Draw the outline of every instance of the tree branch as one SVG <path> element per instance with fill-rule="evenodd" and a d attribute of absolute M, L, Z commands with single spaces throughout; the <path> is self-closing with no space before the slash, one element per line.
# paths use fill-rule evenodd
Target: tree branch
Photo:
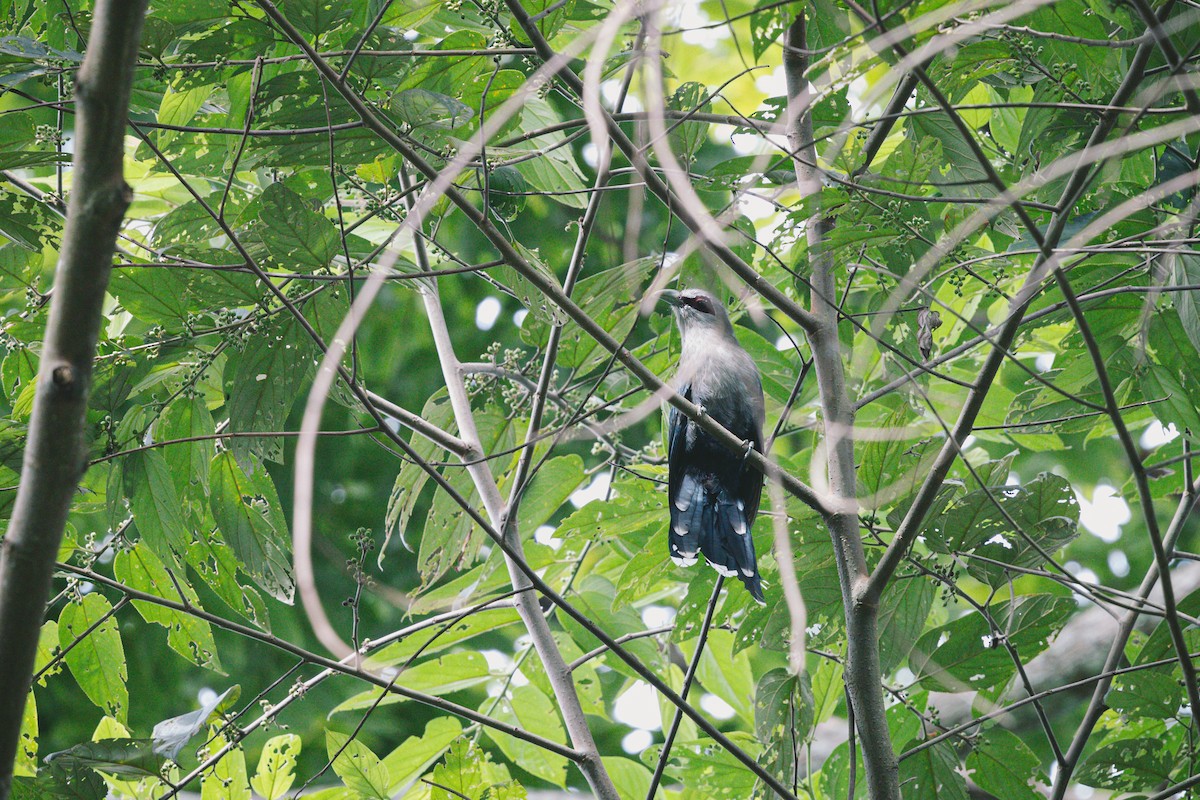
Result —
<path fill-rule="evenodd" d="M 812 311 L 817 326 L 808 332 L 824 423 L 826 453 L 833 510 L 825 519 L 832 538 L 847 627 L 847 661 L 843 677 L 862 746 L 863 758 L 871 797 L 877 800 L 900 800 L 898 765 L 886 722 L 878 644 L 878 600 L 864 593 L 868 570 L 858 526 L 853 432 L 855 407 L 846 390 L 838 331 L 839 316 L 832 253 L 826 241 L 829 223 L 817 201 L 814 214 L 806 222 L 812 291 Z M 803 12 L 797 15 L 785 35 L 783 61 L 788 93 L 788 144 L 794 156 L 794 167 L 801 196 L 818 198 L 822 188 L 812 130 L 810 85 L 807 78 L 805 22 Z"/>
<path fill-rule="evenodd" d="M 133 192 L 123 179 L 125 121 L 147 0 L 97 0 L 89 43 L 75 86 L 77 108 L 73 184 L 22 469 L 22 478 L 11 521 L 0 545 L 0 639 L 6 651 L 0 665 L 0 763 L 0 800 L 9 794 L 25 705 L 56 555 L 76 487 L 85 469 L 86 439 L 84 431 L 94 358 L 117 235 Z"/>

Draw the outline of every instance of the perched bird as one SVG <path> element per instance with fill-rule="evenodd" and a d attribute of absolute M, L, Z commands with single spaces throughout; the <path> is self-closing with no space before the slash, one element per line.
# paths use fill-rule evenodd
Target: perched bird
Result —
<path fill-rule="evenodd" d="M 672 406 L 668 418 L 668 443 L 670 516 L 669 551 L 674 563 L 687 567 L 696 563 L 698 551 L 721 575 L 738 577 L 756 600 L 764 602 L 751 531 L 759 506 L 763 482 L 762 473 L 744 463 L 750 447 L 761 452 L 764 403 L 760 376 L 753 360 L 737 341 L 725 308 L 712 294 L 691 288 L 681 292 L 664 291 L 660 299 L 673 307 L 682 342 L 677 390 L 733 434 L 743 439 L 747 450 L 741 456 L 722 445 Z"/>

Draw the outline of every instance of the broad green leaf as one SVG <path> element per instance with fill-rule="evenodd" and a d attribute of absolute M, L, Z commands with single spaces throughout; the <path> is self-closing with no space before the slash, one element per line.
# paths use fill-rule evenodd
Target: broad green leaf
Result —
<path fill-rule="evenodd" d="M 525 730 L 556 742 L 566 743 L 566 736 L 556 708 L 550 699 L 534 686 L 527 685 L 514 688 L 510 697 L 502 698 L 491 715 L 498 720 L 519 726 Z M 565 757 L 544 751 L 540 747 L 486 726 L 484 732 L 501 750 L 510 759 L 532 774 L 556 786 L 565 787 L 568 763 Z M 485 713 L 493 706 L 495 700 L 487 699 L 481 708 Z"/>
<path fill-rule="evenodd" d="M 250 780 L 250 785 L 253 790 L 267 800 L 278 800 L 286 794 L 295 780 L 296 761 L 301 748 L 301 738 L 294 734 L 281 734 L 271 738 L 264 744 L 255 774 Z"/>
<path fill-rule="evenodd" d="M 556 512 L 563 508 L 569 498 L 585 479 L 584 464 L 578 456 L 570 455 L 550 459 L 539 468 L 523 495 L 519 512 L 519 529 L 527 536 L 531 536 L 538 527 L 547 523 Z"/>
<path fill-rule="evenodd" d="M 55 659 L 60 647 L 57 620 L 47 620 L 42 626 L 40 630 L 34 669 L 35 674 L 40 674 L 38 685 L 45 686 L 47 679 L 61 671 L 63 661 Z"/>
<path fill-rule="evenodd" d="M 642 798 L 646 795 L 650 787 L 651 773 L 645 766 L 629 758 L 606 756 L 601 758 L 605 768 L 608 772 L 620 797 Z"/>
<path fill-rule="evenodd" d="M 387 768 L 369 748 L 356 738 L 352 739 L 348 736 L 328 728 L 326 734 L 327 751 L 334 770 L 347 786 L 364 796 L 378 800 L 390 800 L 389 788 L 390 780 Z"/>
<path fill-rule="evenodd" d="M 119 551 L 114 560 L 113 569 L 115 577 L 131 588 L 178 603 L 186 603 L 190 608 L 202 609 L 201 603 L 195 591 L 187 581 L 186 572 L 176 571 L 174 581 L 167 567 L 144 542 L 139 542 L 131 549 Z M 161 625 L 168 630 L 167 640 L 170 647 L 193 663 L 223 674 L 209 622 L 194 615 L 152 603 L 134 600 L 133 606 L 146 621 Z"/>
<path fill-rule="evenodd" d="M 209 773 L 205 775 L 202 783 L 201 800 L 251 800 L 251 791 L 248 777 L 244 750 L 239 747 L 234 747 L 220 759 Z M 222 737 L 216 737 L 211 746 L 215 749 L 225 746 L 226 740 Z"/>
<path fill-rule="evenodd" d="M 427 722 L 422 736 L 410 736 L 398 747 L 382 759 L 382 763 L 387 769 L 391 782 L 388 792 L 395 794 L 402 792 L 416 783 L 462 733 L 461 723 L 454 717 L 438 717 Z"/>
<path fill-rule="evenodd" d="M 225 380 L 231 431 L 240 433 L 281 431 L 285 429 L 288 416 L 314 369 L 312 343 L 298 323 L 287 318 L 266 324 L 260 335 L 251 337 L 242 352 L 230 358 L 225 371 Z M 238 457 L 239 463 L 246 465 L 251 453 L 276 462 L 282 462 L 283 446 L 278 436 L 240 437 L 229 440 L 229 446 Z"/>
<path fill-rule="evenodd" d="M 481 653 L 466 651 L 447 654 L 405 668 L 395 679 L 395 684 L 415 691 L 440 696 L 482 684 L 492 678 L 486 659 Z M 406 701 L 404 697 L 391 693 L 386 693 L 383 700 L 378 699 L 385 692 L 381 689 L 368 689 L 339 704 L 330 713 L 368 709 L 377 705 L 387 705 Z"/>
<path fill-rule="evenodd" d="M 389 540 L 394 533 L 398 533 L 402 544 L 408 551 L 413 549 L 408 540 L 408 526 L 422 490 L 430 478 L 428 473 L 415 462 L 406 461 L 401 467 L 393 486 L 387 505 L 385 520 L 385 537 L 377 562 L 382 566 Z M 455 431 L 453 410 L 443 390 L 433 395 L 426 401 L 421 413 L 422 419 L 438 428 L 451 433 Z M 413 436 L 411 443 L 416 456 L 427 461 L 432 460 L 437 452 L 443 452 L 430 440 L 420 436 Z"/>
<path fill-rule="evenodd" d="M 753 55 L 756 60 L 761 58 L 767 50 L 783 33 L 791 22 L 791 18 L 785 7 L 781 7 L 770 0 L 759 0 L 750 18 L 750 31 Z"/>
<path fill-rule="evenodd" d="M 965 780 L 960 773 L 960 761 L 953 747 L 949 742 L 941 742 L 912 756 L 901 763 L 900 779 L 905 788 L 903 797 L 915 800 L 968 800 L 969 796 Z"/>
<path fill-rule="evenodd" d="M 154 752 L 152 740 L 146 739 L 111 738 L 101 738 L 94 741 L 76 745 L 66 750 L 50 754 L 44 759 L 47 765 L 56 770 L 66 770 L 75 767 L 83 767 L 100 770 L 106 773 L 136 779 L 146 777 L 157 778 L 168 759 Z"/>
<path fill-rule="evenodd" d="M 432 780 L 435 785 L 431 787 L 431 798 L 438 800 L 452 800 L 450 798 L 471 797 L 488 790 L 482 775 L 481 762 L 483 754 L 477 751 L 473 742 L 463 739 L 461 743 L 456 743 L 447 754 L 443 762 L 435 769 Z"/>
<path fill-rule="evenodd" d="M 1076 779 L 1086 785 L 1120 792 L 1135 791 L 1147 792 L 1170 782 L 1170 777 L 1177 761 L 1168 739 L 1154 735 L 1120 740 L 1099 747 L 1083 761 Z"/>
<path fill-rule="evenodd" d="M 305 200 L 281 183 L 273 183 L 263 192 L 256 230 L 272 260 L 285 269 L 301 272 L 311 272 L 327 266 L 338 251 L 339 239 L 336 227 L 328 219 L 312 210 Z"/>
<path fill-rule="evenodd" d="M 100 594 L 92 592 L 64 607 L 58 619 L 59 645 L 64 650 L 71 648 L 64 656 L 69 670 L 87 697 L 105 713 L 121 721 L 126 719 L 129 702 L 125 654 L 111 604 Z"/>
<path fill-rule="evenodd" d="M 677 741 L 671 752 L 667 772 L 672 782 L 684 784 L 701 797 L 746 798 L 754 796 L 754 788 L 758 779 L 740 761 L 710 739 L 703 738 L 698 740 Z M 728 736 L 740 748 L 753 756 L 758 755 L 759 743 L 751 735 L 735 730 Z M 652 764 L 657 761 L 662 745 L 656 745 L 642 753 L 643 762 Z"/>
<path fill-rule="evenodd" d="M 840 662 L 822 658 L 812 676 L 812 688 L 814 700 L 814 722 L 818 724 L 827 720 L 831 717 L 838 704 L 844 698 L 843 667 Z"/>
<path fill-rule="evenodd" d="M 951 505 L 924 528 L 929 547 L 937 552 L 974 553 L 1002 563 L 1028 567 L 1042 562 L 1041 550 L 1052 554 L 1077 536 L 1079 508 L 1073 489 L 1066 479 L 1050 473 L 1042 473 L 1032 480 L 1017 486 L 991 487 L 970 492 Z M 1003 583 L 1008 573 L 1002 567 L 976 560 L 968 562 L 968 567 L 977 578 L 995 585 Z"/>
<path fill-rule="evenodd" d="M 231 452 L 226 451 L 216 455 L 210 464 L 211 508 L 214 520 L 248 574 L 255 578 L 262 588 L 282 602 L 290 603 L 294 586 L 291 571 L 290 547 L 287 530 L 277 528 L 279 512 L 270 508 L 271 498 L 264 493 L 264 474 L 253 479 L 243 472 Z"/>
<path fill-rule="evenodd" d="M 519 622 L 519 615 L 514 608 L 498 608 L 473 613 L 460 620 L 430 627 L 412 634 L 393 644 L 387 645 L 369 656 L 366 662 L 369 667 L 376 668 L 401 664 L 418 652 L 429 656 L 468 641 L 473 638 Z"/>
<path fill-rule="evenodd" d="M 814 699 L 809 674 L 793 675 L 783 668 L 777 668 L 768 672 L 759 680 L 755 691 L 754 726 L 757 737 L 766 746 L 761 762 L 775 775 L 788 779 L 799 776 L 803 768 L 801 762 L 803 745 L 810 737 L 814 721 Z"/>
<path fill-rule="evenodd" d="M 685 166 L 696 158 L 699 149 L 707 139 L 707 124 L 693 121 L 673 123 L 669 136 L 670 148 L 678 160 Z M 688 114 L 697 113 L 706 113 L 710 108 L 710 103 L 706 101 L 708 90 L 704 85 L 693 81 L 682 83 L 667 102 L 668 108 Z"/>
<path fill-rule="evenodd" d="M 197 537 L 187 551 L 187 563 L 228 607 L 254 625 L 264 630 L 270 631 L 270 618 L 266 607 L 255 587 L 238 581 L 240 563 L 232 548 L 222 539 L 217 531 L 209 535 Z"/>
<path fill-rule="evenodd" d="M 1015 607 L 1004 601 L 988 607 L 995 627 L 979 613 L 971 612 L 921 636 L 913 649 L 909 662 L 922 684 L 931 690 L 957 692 L 1001 685 L 1017 671 L 1013 659 L 1004 645 L 1005 640 L 1013 647 L 1018 657 L 1026 663 L 1048 646 L 1049 640 L 1065 623 L 1076 606 L 1072 598 L 1043 594 L 1020 597 Z"/>
<path fill-rule="evenodd" d="M 921 575 L 894 577 L 884 593 L 879 609 L 878 630 L 881 667 L 885 674 L 902 664 L 923 630 L 935 596 L 934 585 Z"/>
<path fill-rule="evenodd" d="M 446 492 L 438 492 L 435 496 L 425 523 L 418 552 L 418 563 L 425 581 L 431 582 L 454 568 L 460 569 L 473 565 L 487 536 L 465 512 L 461 505 Z M 513 421 L 492 408 L 475 414 L 479 438 L 484 452 L 491 453 L 507 450 L 515 440 Z M 473 480 L 465 469 L 448 470 L 446 476 L 450 484 L 461 496 L 469 499 L 476 496 Z M 503 464 L 493 462 L 493 474 L 502 468 Z"/>
<path fill-rule="evenodd" d="M 191 537 L 181 513 L 181 507 L 169 467 L 161 452 L 153 449 L 129 455 L 125 460 L 125 485 L 132 490 L 131 505 L 136 526 L 148 548 L 162 559 L 173 559 L 173 554 L 185 552 Z"/>
<path fill-rule="evenodd" d="M 565 133 L 555 132 L 538 137 L 536 144 L 532 143 L 526 146 L 529 151 L 544 149 L 547 157 L 521 160 L 516 166 L 531 187 L 539 192 L 552 193 L 549 198 L 567 207 L 582 209 L 587 205 L 587 198 L 583 191 L 587 184 L 570 148 L 560 146 L 565 140 Z M 531 132 L 547 128 L 558 121 L 558 117 L 546 99 L 534 97 L 527 100 L 523 107 L 520 125 L 522 131 Z M 514 150 L 522 149 L 519 145 Z"/>
<path fill-rule="evenodd" d="M 203 399 L 199 395 L 181 397 L 170 404 L 159 418 L 153 428 L 157 441 L 166 441 L 188 439 L 200 439 L 195 441 L 167 446 L 162 450 L 179 498 L 186 498 L 197 489 L 208 490 L 209 463 L 214 446 L 214 441 L 203 438 L 215 435 L 215 423 Z"/>
<path fill-rule="evenodd" d="M 330 0 L 281 0 L 280 6 L 287 19 L 315 42 L 324 34 L 334 30 L 346 22 L 353 16 L 354 6 L 348 3 L 330 2 Z"/>
<path fill-rule="evenodd" d="M 753 702 L 755 687 L 749 654 L 744 651 L 735 656 L 731 655 L 734 635 L 724 630 L 711 630 L 697 669 L 696 676 L 704 688 L 730 705 L 744 721 L 753 722 L 755 717 Z"/>
<path fill-rule="evenodd" d="M 540 318 L 550 324 L 562 324 L 567 318 L 565 313 L 549 299 L 526 273 L 504 263 L 489 271 L 490 275 L 533 315 Z M 529 272 L 539 275 L 544 282 L 557 286 L 558 280 L 538 250 L 528 248 L 518 243 L 513 246 L 520 254 Z"/>
<path fill-rule="evenodd" d="M 39 730 L 37 706 L 34 693 L 31 689 L 27 694 L 25 706 L 23 712 L 15 763 L 13 767 L 13 775 L 31 777 L 36 775 L 38 767 L 37 756 Z"/>
<path fill-rule="evenodd" d="M 995 727 L 987 730 L 976 742 L 966 757 L 966 769 L 972 780 L 983 789 L 1007 800 L 1035 800 L 1043 796 L 1033 788 L 1037 782 L 1048 783 L 1042 771 L 1040 759 L 1021 739 L 1004 728 Z"/>

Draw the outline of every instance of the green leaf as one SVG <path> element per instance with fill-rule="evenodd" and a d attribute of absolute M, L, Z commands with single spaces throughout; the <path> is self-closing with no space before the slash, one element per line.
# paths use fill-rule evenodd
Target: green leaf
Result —
<path fill-rule="evenodd" d="M 376 800 L 390 800 L 389 788 L 390 780 L 387 768 L 369 748 L 355 737 L 355 739 L 328 728 L 326 734 L 327 749 L 335 772 L 345 782 L 346 786 L 369 798 Z"/>
<path fill-rule="evenodd" d="M 395 480 L 387 505 L 385 519 L 385 539 L 378 558 L 378 564 L 382 566 L 388 543 L 393 533 L 398 533 L 406 550 L 413 551 L 407 537 L 408 527 L 422 490 L 429 479 L 429 474 L 414 460 L 404 462 Z M 439 429 L 452 433 L 456 430 L 453 410 L 443 389 L 427 399 L 421 412 L 421 417 Z M 411 442 L 416 458 L 426 461 L 434 460 L 436 454 L 443 451 L 433 442 L 421 436 L 413 436 Z"/>
<path fill-rule="evenodd" d="M 170 87 L 164 94 L 158 112 L 158 123 L 166 125 L 185 126 L 191 123 L 197 113 L 212 94 L 215 87 L 207 83 L 180 91 Z M 164 147 L 179 135 L 179 131 L 161 130 L 158 134 L 159 147 Z"/>
<path fill-rule="evenodd" d="M 523 176 L 514 166 L 501 166 L 491 170 L 486 177 L 480 173 L 479 183 L 487 189 L 488 204 L 491 210 L 503 220 L 510 222 L 516 219 L 526 207 L 528 186 Z"/>
<path fill-rule="evenodd" d="M 1077 536 L 1079 508 L 1072 486 L 1065 478 L 1051 473 L 1042 473 L 1032 480 L 1018 486 L 991 487 L 969 492 L 928 523 L 924 530 L 930 548 L 936 552 L 975 553 L 1001 563 L 1029 567 L 1042 562 L 1041 552 L 1054 553 Z M 975 577 L 996 587 L 1007 580 L 1008 573 L 1003 566 L 968 560 L 968 568 Z"/>
<path fill-rule="evenodd" d="M 563 508 L 568 499 L 585 480 L 584 463 L 576 454 L 549 459 L 537 471 L 523 495 L 519 512 L 519 527 L 529 537 L 540 526 L 547 523 L 556 512 Z"/>
<path fill-rule="evenodd" d="M 1200 289 L 1176 290 L 1172 295 L 1175 306 L 1178 312 L 1188 339 L 1196 350 L 1200 352 Z M 1184 253 L 1175 257 L 1170 275 L 1170 283 L 1171 287 L 1200 285 L 1200 254 Z"/>
<path fill-rule="evenodd" d="M 133 491 L 130 502 L 135 522 L 143 540 L 153 552 L 163 559 L 172 559 L 174 553 L 184 553 L 191 538 L 180 512 L 181 508 L 169 468 L 161 452 L 154 450 L 147 450 L 129 455 L 124 461 L 125 485 Z"/>
<path fill-rule="evenodd" d="M 708 124 L 690 121 L 673 123 L 668 137 L 671 149 L 681 163 L 685 165 L 694 160 L 708 136 Z M 711 103 L 707 101 L 708 91 L 704 85 L 696 82 L 684 82 L 667 101 L 668 108 L 689 114 L 694 113 L 707 113 L 711 108 Z"/>
<path fill-rule="evenodd" d="M 337 28 L 349 20 L 354 14 L 354 5 L 333 0 L 281 0 L 281 9 L 287 19 L 302 32 L 312 37 L 314 42 L 324 34 Z"/>
<path fill-rule="evenodd" d="M 910 123 L 918 137 L 932 137 L 941 143 L 943 152 L 949 162 L 949 168 L 941 182 L 935 179 L 942 192 L 951 197 L 991 197 L 997 190 L 988 182 L 987 174 L 962 134 L 945 113 L 936 112 L 912 117 Z"/>
<path fill-rule="evenodd" d="M 614 784 L 620 797 L 637 798 L 645 797 L 650 788 L 651 772 L 643 765 L 629 758 L 605 756 L 602 761 Z"/>
<path fill-rule="evenodd" d="M 1012 658 L 1000 639 L 1006 638 L 1024 663 L 1048 647 L 1050 639 L 1064 624 L 1076 607 L 1073 598 L 1043 594 L 1021 597 L 1013 608 L 1007 600 L 988 607 L 996 628 L 981 614 L 972 612 L 922 635 L 913 649 L 909 664 L 924 686 L 931 690 L 956 692 L 997 686 L 1007 681 L 1016 671 Z"/>
<path fill-rule="evenodd" d="M 903 761 L 900 768 L 900 780 L 904 787 L 904 796 L 906 800 L 967 800 L 969 797 L 965 780 L 959 772 L 959 760 L 950 742 L 942 742 L 919 752 Z"/>
<path fill-rule="evenodd" d="M 827 721 L 836 709 L 839 702 L 844 697 L 843 668 L 842 664 L 828 659 L 822 659 L 812 677 L 812 687 L 814 707 L 814 723 L 818 724 Z"/>
<path fill-rule="evenodd" d="M 810 737 L 814 721 L 814 697 L 808 673 L 793 675 L 785 668 L 776 668 L 763 675 L 755 689 L 754 728 L 758 739 L 767 746 L 761 761 L 772 773 L 790 784 L 802 774 L 802 746 Z"/>
<path fill-rule="evenodd" d="M 287 793 L 295 778 L 294 772 L 302 741 L 300 737 L 294 734 L 281 734 L 271 738 L 264 744 L 255 774 L 250 780 L 251 789 L 266 800 L 277 800 Z"/>
<path fill-rule="evenodd" d="M 144 542 L 139 542 L 132 549 L 119 551 L 113 561 L 114 576 L 132 589 L 173 601 L 185 603 L 192 608 L 201 609 L 201 604 L 195 591 L 186 580 L 186 573 L 179 571 L 174 582 L 164 564 Z M 152 603 L 134 600 L 133 606 L 147 622 L 159 624 L 167 629 L 169 646 L 193 663 L 223 674 L 210 624 L 197 616 Z"/>
<path fill-rule="evenodd" d="M 878 630 L 881 667 L 885 675 L 902 664 L 923 631 L 936 593 L 933 584 L 921 575 L 911 576 L 898 576 L 891 581 L 884 593 L 879 609 Z"/>
<path fill-rule="evenodd" d="M 587 206 L 587 197 L 584 191 L 587 187 L 584 176 L 577 163 L 571 148 L 562 145 L 567 140 L 564 133 L 556 131 L 548 134 L 540 134 L 535 141 L 513 147 L 514 152 L 531 152 L 535 150 L 542 152 L 544 156 L 523 160 L 515 165 L 530 186 L 536 191 L 548 194 L 551 200 L 567 207 L 581 209 Z M 559 122 L 559 117 L 547 101 L 538 97 L 531 97 L 525 103 L 521 114 L 520 130 L 526 133 L 543 130 Z"/>
<path fill-rule="evenodd" d="M 64 771 L 79 767 L 100 770 L 107 773 L 136 779 L 146 777 L 157 778 L 167 759 L 154 752 L 152 741 L 148 739 L 102 738 L 96 741 L 85 743 L 48 755 L 45 760 L 46 764 L 56 770 Z"/>
<path fill-rule="evenodd" d="M 396 685 L 417 691 L 438 696 L 445 695 L 487 682 L 492 676 L 484 656 L 480 652 L 465 651 L 445 655 L 407 667 L 395 679 Z M 368 709 L 376 705 L 387 705 L 406 701 L 404 697 L 388 692 L 382 701 L 378 700 L 383 689 L 368 689 L 340 703 L 330 713 Z"/>
<path fill-rule="evenodd" d="M 1046 776 L 1042 772 L 1040 759 L 1020 738 L 1003 728 L 995 727 L 989 729 L 977 739 L 966 758 L 966 768 L 972 779 L 980 788 L 1006 800 L 1037 800 L 1043 796 L 1034 787 L 1037 782 L 1048 783 Z"/>
<path fill-rule="evenodd" d="M 34 693 L 31 689 L 27 694 L 25 706 L 23 712 L 15 763 L 13 769 L 13 776 L 36 776 L 38 767 L 37 757 L 39 731 L 37 707 Z"/>
<path fill-rule="evenodd" d="M 68 668 L 87 697 L 105 713 L 121 721 L 125 721 L 129 703 L 125 655 L 115 618 L 111 616 L 112 606 L 102 595 L 92 592 L 64 607 L 58 621 L 59 645 L 64 650 L 71 646 L 65 657 Z"/>
<path fill-rule="evenodd" d="M 755 718 L 753 701 L 755 689 L 749 654 L 744 651 L 735 656 L 731 654 L 733 643 L 733 634 L 724 630 L 711 630 L 697 669 L 696 676 L 704 688 L 730 705 L 741 718 L 750 724 Z"/>
<path fill-rule="evenodd" d="M 45 687 L 47 679 L 61 671 L 62 667 L 62 661 L 54 661 L 59 648 L 58 622 L 54 620 L 47 620 L 40 629 L 39 638 L 34 668 L 34 672 L 42 674 L 37 684 Z"/>
<path fill-rule="evenodd" d="M 1120 740 L 1099 747 L 1085 759 L 1076 776 L 1078 782 L 1097 788 L 1118 791 L 1151 791 L 1162 785 L 1171 783 L 1171 775 L 1176 762 L 1175 755 L 1163 739 L 1154 735 Z"/>
<path fill-rule="evenodd" d="M 691 741 L 677 741 L 672 750 L 667 773 L 674 782 L 683 783 L 699 797 L 749 798 L 755 796 L 754 791 L 757 779 L 740 761 L 710 739 L 703 738 Z M 759 743 L 750 735 L 740 731 L 733 731 L 728 736 L 739 747 L 753 756 L 758 754 Z M 656 761 L 662 745 L 656 745 L 643 753 L 643 761 L 652 758 Z"/>
<path fill-rule="evenodd" d="M 215 423 L 202 397 L 198 395 L 179 397 L 168 406 L 156 422 L 153 430 L 156 441 L 167 441 L 183 439 L 202 439 L 192 442 L 167 446 L 162 450 L 179 498 L 185 498 L 197 488 L 206 492 L 208 488 L 209 463 L 214 446 L 214 441 L 203 439 L 215 435 Z"/>
<path fill-rule="evenodd" d="M 418 651 L 428 656 L 463 643 L 473 638 L 519 622 L 520 618 L 516 610 L 511 608 L 498 608 L 474 613 L 445 628 L 433 627 L 415 633 L 372 654 L 366 662 L 371 668 L 394 666 L 404 662 Z"/>
<path fill-rule="evenodd" d="M 533 315 L 550 324 L 563 324 L 567 318 L 565 313 L 549 300 L 544 292 L 540 289 L 523 273 L 510 266 L 506 263 L 489 270 L 489 275 L 504 288 Z M 539 274 L 544 280 L 552 285 L 557 285 L 557 279 L 537 250 L 532 250 L 518 243 L 514 243 L 514 247 L 521 255 L 532 272 Z"/>
<path fill-rule="evenodd" d="M 270 480 L 261 465 L 253 478 L 244 473 L 231 452 L 226 451 L 216 455 L 210 464 L 211 508 L 214 520 L 248 574 L 252 576 L 265 591 L 285 603 L 291 603 L 294 584 L 291 572 L 289 537 L 286 528 L 277 527 L 282 520 L 278 510 L 278 500 L 274 498 L 275 510 L 271 508 L 272 497 L 265 491 Z"/>
<path fill-rule="evenodd" d="M 1148 399 L 1162 401 L 1155 404 L 1155 416 L 1165 424 L 1174 423 L 1179 431 L 1190 433 L 1192 438 L 1200 435 L 1200 414 L 1190 394 L 1166 367 L 1156 364 L 1149 364 L 1144 374 L 1144 391 Z"/>
<path fill-rule="evenodd" d="M 244 750 L 239 747 L 234 747 L 217 762 L 212 771 L 204 776 L 202 784 L 201 800 L 251 800 L 251 796 Z M 212 747 L 220 749 L 228 742 L 224 737 L 216 737 L 212 743 Z"/>
<path fill-rule="evenodd" d="M 442 763 L 437 766 L 433 774 L 430 797 L 434 800 L 461 800 L 461 797 L 482 797 L 490 788 L 485 773 L 485 766 L 488 762 L 488 754 L 478 748 L 473 739 L 465 738 L 454 742 Z"/>
<path fill-rule="evenodd" d="M 773 0 L 759 0 L 750 16 L 750 31 L 753 56 L 755 60 L 759 60 L 766 51 L 783 33 L 791 22 L 791 16 L 785 6 L 781 6 Z"/>
<path fill-rule="evenodd" d="M 529 732 L 560 743 L 566 743 L 566 735 L 553 702 L 534 686 L 526 685 L 514 688 L 510 697 L 505 697 L 500 700 L 491 716 L 501 721 L 516 725 Z M 484 731 L 508 758 L 532 774 L 559 787 L 565 787 L 568 762 L 565 757 L 544 751 L 540 747 L 486 726 Z M 480 708 L 486 714 L 495 701 L 488 698 Z"/>
<path fill-rule="evenodd" d="M 471 123 L 474 113 L 471 107 L 453 97 L 421 88 L 413 88 L 398 92 L 392 99 L 390 106 L 392 113 L 402 122 L 414 129 L 431 128 L 448 131 L 454 130 Z"/>
<path fill-rule="evenodd" d="M 309 273 L 327 266 L 339 249 L 339 237 L 336 227 L 326 217 L 313 211 L 304 199 L 281 183 L 273 183 L 264 190 L 261 199 L 261 208 L 255 230 L 274 262 L 286 269 Z"/>
<path fill-rule="evenodd" d="M 448 492 L 438 492 L 434 497 L 422 534 L 417 561 L 424 579 L 429 583 L 439 578 L 451 569 L 462 569 L 473 564 L 486 537 L 457 501 Z M 476 423 L 483 452 L 502 452 L 512 445 L 515 435 L 512 421 L 494 408 L 476 413 Z M 477 496 L 472 479 L 465 469 L 454 469 L 447 472 L 446 476 L 450 484 L 462 497 L 473 498 Z M 494 469 L 498 470 L 502 464 L 494 463 Z M 460 602 L 467 598 L 459 597 Z"/>
<path fill-rule="evenodd" d="M 231 357 L 226 367 L 225 374 L 230 430 L 241 433 L 281 431 L 285 429 L 289 413 L 315 368 L 312 342 L 296 321 L 285 318 L 266 325 L 261 334 L 250 339 L 241 353 Z M 229 441 L 229 446 L 244 467 L 251 454 L 279 463 L 283 461 L 283 446 L 278 436 L 238 437 Z"/>
<path fill-rule="evenodd" d="M 453 717 L 437 717 L 427 723 L 422 736 L 409 736 L 403 743 L 384 758 L 382 762 L 391 778 L 389 794 L 400 795 L 416 783 L 462 733 L 461 723 Z"/>
<path fill-rule="evenodd" d="M 215 531 L 209 535 L 198 537 L 187 550 L 187 562 L 199 576 L 229 608 L 263 630 L 270 630 L 269 612 L 256 589 L 250 585 L 244 585 L 238 579 L 239 561 L 232 548 L 221 539 L 220 533 Z"/>

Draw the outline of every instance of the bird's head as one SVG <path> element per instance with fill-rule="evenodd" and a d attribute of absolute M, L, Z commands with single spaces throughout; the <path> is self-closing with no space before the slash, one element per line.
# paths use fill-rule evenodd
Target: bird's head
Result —
<path fill-rule="evenodd" d="M 732 336 L 732 326 L 724 306 L 711 293 L 698 289 L 687 289 L 680 291 L 665 290 L 660 295 L 660 300 L 672 307 L 682 336 L 686 337 L 693 333 L 706 332 Z"/>

